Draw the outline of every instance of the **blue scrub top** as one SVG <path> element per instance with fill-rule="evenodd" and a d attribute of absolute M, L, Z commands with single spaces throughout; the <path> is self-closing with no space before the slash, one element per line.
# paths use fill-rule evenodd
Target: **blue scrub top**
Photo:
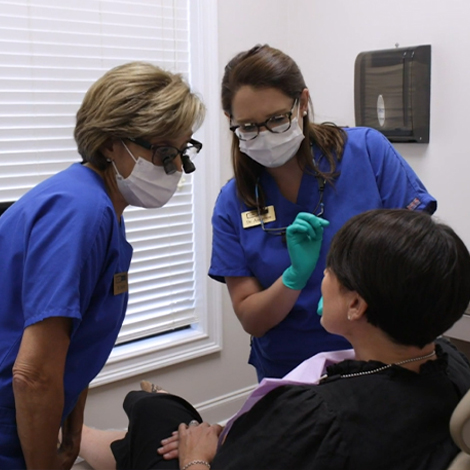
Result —
<path fill-rule="evenodd" d="M 16 428 L 14 398 L 12 388 L 12 368 L 18 352 L 24 328 L 50 317 L 70 317 L 74 322 L 66 361 L 64 381 L 65 399 L 63 419 L 71 412 L 80 394 L 103 367 L 113 347 L 124 318 L 129 293 L 114 294 L 113 283 L 115 274 L 128 271 L 133 249 L 126 240 L 124 222 L 118 223 L 116 214 L 101 177 L 92 170 L 77 163 L 35 187 L 9 208 L 0 218 L 0 283 L 1 287 L 0 308 L 0 468 L 25 468 Z"/>
<path fill-rule="evenodd" d="M 346 128 L 347 140 L 342 158 L 338 163 L 337 169 L 339 174 L 333 185 L 326 184 L 324 192 L 324 217 L 331 223 L 324 231 L 324 237 L 319 260 L 311 277 L 292 310 L 283 321 L 271 329 L 262 338 L 252 338 L 249 362 L 256 367 L 259 376 L 282 377 L 304 360 L 319 352 L 349 348 L 350 344 L 344 338 L 327 333 L 320 324 L 316 309 L 321 294 L 320 290 L 327 252 L 333 236 L 345 222 L 353 216 L 371 209 L 382 208 L 405 208 L 435 212 L 436 202 L 407 163 L 380 132 L 366 128 Z M 287 248 L 281 237 L 268 234 L 259 226 L 243 229 L 241 214 L 249 209 L 237 197 L 235 180 L 231 179 L 222 189 L 217 199 L 212 218 L 213 232 L 212 256 L 209 276 L 223 283 L 225 277 L 251 276 L 256 278 L 265 289 L 273 284 L 290 264 Z M 268 172 L 264 171 L 259 181 L 265 193 L 267 206 L 274 205 L 276 220 L 266 224 L 266 228 L 285 227 L 292 223 L 299 212 L 313 212 L 319 201 L 318 181 L 313 174 L 304 173 L 296 203 L 289 202 L 279 191 L 277 185 Z M 314 146 L 314 159 L 323 171 L 329 171 L 328 163 Z"/>

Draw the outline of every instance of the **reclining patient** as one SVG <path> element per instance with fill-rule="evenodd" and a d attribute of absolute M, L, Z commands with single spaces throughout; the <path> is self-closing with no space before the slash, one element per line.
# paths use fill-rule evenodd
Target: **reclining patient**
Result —
<path fill-rule="evenodd" d="M 129 392 L 123 405 L 129 417 L 128 433 L 83 428 L 81 455 L 95 468 L 141 469 L 230 470 L 270 469 L 369 470 L 433 470 L 446 469 L 458 452 L 449 433 L 449 418 L 460 399 L 470 387 L 470 367 L 466 359 L 452 346 L 440 336 L 462 316 L 470 301 L 470 254 L 462 241 L 449 226 L 438 223 L 428 214 L 398 209 L 370 211 L 351 218 L 335 236 L 328 255 L 322 288 L 323 302 L 322 324 L 327 331 L 346 337 L 355 349 L 352 358 L 330 365 L 318 384 L 281 384 L 267 393 L 233 422 L 228 433 L 221 433 L 221 426 L 203 423 L 197 411 L 183 399 L 167 393 Z M 312 239 L 322 234 L 315 230 L 306 232 L 305 236 Z"/>

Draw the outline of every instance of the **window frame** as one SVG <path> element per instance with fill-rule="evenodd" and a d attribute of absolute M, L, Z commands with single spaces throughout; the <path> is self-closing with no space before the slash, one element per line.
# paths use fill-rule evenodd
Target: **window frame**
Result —
<path fill-rule="evenodd" d="M 218 94 L 213 92 L 219 88 L 218 78 L 219 74 L 218 68 L 217 43 L 217 0 L 190 0 L 191 87 L 201 96 L 207 108 L 206 119 L 201 129 L 195 133 L 194 138 L 203 142 L 204 147 L 195 162 L 197 169 L 194 176 L 194 195 L 198 198 L 194 205 L 195 251 L 195 292 L 198 323 L 182 330 L 166 333 L 150 338 L 146 338 L 130 343 L 115 346 L 104 368 L 90 384 L 90 388 L 100 386 L 220 351 L 222 347 L 222 285 L 209 279 L 207 273 L 210 260 L 211 242 L 211 217 L 213 205 L 220 189 L 219 136 L 219 118 L 220 110 Z"/>

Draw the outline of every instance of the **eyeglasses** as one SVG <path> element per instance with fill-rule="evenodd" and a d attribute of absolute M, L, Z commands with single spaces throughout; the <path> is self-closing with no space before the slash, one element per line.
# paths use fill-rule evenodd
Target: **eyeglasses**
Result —
<path fill-rule="evenodd" d="M 152 151 L 152 162 L 154 165 L 163 164 L 166 174 L 174 174 L 177 168 L 173 160 L 180 154 L 184 172 L 189 173 L 195 171 L 195 166 L 192 161 L 202 148 L 203 144 L 193 139 L 190 139 L 186 147 L 182 150 L 179 149 L 173 146 L 163 145 L 154 145 L 140 138 L 129 138 L 127 139 L 146 149 Z"/>
<path fill-rule="evenodd" d="M 265 210 L 261 210 L 259 203 L 259 179 L 258 179 L 255 186 L 255 196 L 257 211 L 258 216 L 262 230 L 267 233 L 271 235 L 282 236 L 282 239 L 285 243 L 286 237 L 286 233 L 287 227 L 271 228 L 266 228 L 264 222 L 264 216 L 267 211 Z M 326 180 L 320 176 L 316 176 L 318 184 L 319 200 L 317 204 L 312 213 L 318 217 L 323 216 L 324 210 L 323 195 L 326 184 Z"/>
<path fill-rule="evenodd" d="M 293 112 L 298 100 L 295 99 L 292 107 L 289 112 L 273 116 L 261 123 L 244 123 L 230 126 L 230 130 L 235 133 L 240 140 L 246 141 L 255 139 L 260 134 L 260 128 L 265 127 L 269 132 L 276 133 L 284 133 L 290 129 Z"/>

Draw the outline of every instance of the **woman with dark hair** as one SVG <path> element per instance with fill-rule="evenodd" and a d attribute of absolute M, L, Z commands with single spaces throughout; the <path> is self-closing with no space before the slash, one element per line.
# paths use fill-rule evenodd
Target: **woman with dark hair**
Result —
<path fill-rule="evenodd" d="M 283 470 L 288 469 L 355 470 L 359 469 L 402 470 L 445 470 L 459 451 L 449 433 L 450 417 L 458 402 L 470 387 L 470 366 L 466 358 L 440 336 L 462 316 L 470 300 L 470 254 L 462 241 L 450 227 L 436 222 L 427 214 L 404 210 L 381 210 L 365 212 L 350 219 L 334 237 L 328 254 L 322 288 L 324 303 L 321 323 L 329 333 L 341 335 L 353 345 L 353 351 L 322 353 L 306 361 L 283 379 L 265 379 L 253 393 L 238 415 L 228 423 L 223 432 L 220 426 L 203 423 L 197 411 L 181 398 L 165 393 L 130 392 L 123 403 L 129 418 L 128 432 L 111 432 L 84 427 L 81 454 L 94 468 L 211 470 Z"/>
<path fill-rule="evenodd" d="M 281 377 L 307 358 L 318 352 L 342 349 L 350 346 L 345 339 L 328 333 L 321 327 L 316 313 L 325 258 L 332 236 L 350 217 L 367 210 L 378 208 L 405 208 L 433 213 L 437 204 L 413 171 L 382 134 L 368 128 L 341 128 L 332 124 L 315 124 L 309 91 L 299 68 L 292 58 L 277 49 L 264 45 L 238 54 L 227 64 L 222 82 L 222 106 L 233 132 L 232 157 L 234 176 L 221 190 L 213 214 L 213 248 L 209 276 L 227 284 L 234 310 L 243 327 L 252 337 L 249 363 L 256 368 L 259 380 L 265 377 Z M 322 246 L 316 267 L 313 259 L 304 256 L 300 246 L 287 250 L 285 239 L 286 229 L 302 211 L 325 219 Z M 318 224 L 315 216 L 304 222 Z"/>

